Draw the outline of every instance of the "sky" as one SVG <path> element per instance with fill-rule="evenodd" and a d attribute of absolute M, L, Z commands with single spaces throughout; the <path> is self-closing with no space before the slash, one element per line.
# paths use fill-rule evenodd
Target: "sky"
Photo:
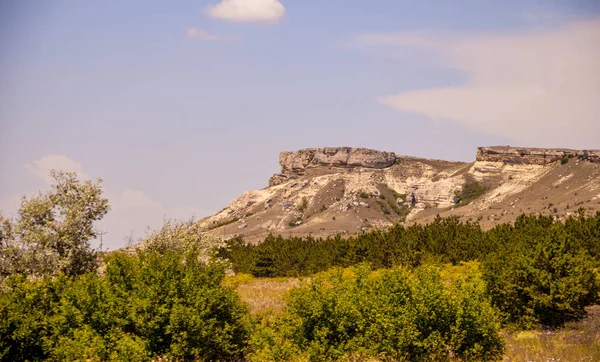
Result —
<path fill-rule="evenodd" d="M 200 218 L 217 212 L 246 190 L 264 188 L 271 174 L 278 172 L 278 152 L 309 147 L 351 146 L 372 148 L 420 157 L 473 161 L 477 146 L 504 145 L 537 147 L 600 148 L 600 2 L 595 0 L 458 0 L 454 1 L 354 0 L 215 0 L 147 1 L 0 0 L 0 209 L 6 215 L 15 215 L 21 197 L 49 188 L 51 168 L 77 172 L 81 178 L 101 179 L 112 209 L 98 227 L 103 233 L 103 248 L 115 249 L 161 225 L 166 218 Z"/>

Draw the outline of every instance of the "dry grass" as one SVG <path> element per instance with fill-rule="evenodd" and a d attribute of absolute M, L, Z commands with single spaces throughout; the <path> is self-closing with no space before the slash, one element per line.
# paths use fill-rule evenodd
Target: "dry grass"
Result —
<path fill-rule="evenodd" d="M 236 288 L 242 300 L 249 306 L 251 313 L 255 315 L 259 313 L 266 312 L 279 313 L 282 309 L 284 305 L 284 298 L 287 292 L 292 288 L 300 284 L 300 279 L 296 278 L 257 278 L 244 274 L 240 274 L 233 277 L 226 277 L 225 284 Z"/>
<path fill-rule="evenodd" d="M 504 361 L 558 361 L 563 362 L 600 361 L 600 306 L 596 305 L 588 308 L 588 316 L 585 320 L 575 323 L 570 323 L 558 330 L 550 331 L 525 331 L 509 333 L 505 333 L 506 347 Z"/>

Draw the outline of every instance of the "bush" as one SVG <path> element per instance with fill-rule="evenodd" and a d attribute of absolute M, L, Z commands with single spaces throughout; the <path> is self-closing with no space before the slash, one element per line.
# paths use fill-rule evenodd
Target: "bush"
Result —
<path fill-rule="evenodd" d="M 209 360 L 228 360 L 242 358 L 248 339 L 247 311 L 233 290 L 222 286 L 224 267 L 215 263 L 207 265 L 199 261 L 199 251 L 191 250 L 184 255 L 171 251 L 161 254 L 154 252 L 139 252 L 135 255 L 115 254 L 107 258 L 103 277 L 92 272 L 73 279 L 63 276 L 36 282 L 27 281 L 22 277 L 12 277 L 6 284 L 6 290 L 0 294 L 0 360 L 22 361 L 27 360 L 146 360 L 162 356 L 178 360 L 204 359 Z"/>
<path fill-rule="evenodd" d="M 482 183 L 477 181 L 473 176 L 467 175 L 465 184 L 464 184 L 461 192 L 455 192 L 455 196 L 457 203 L 462 204 L 467 204 L 471 201 L 476 199 L 485 194 L 487 188 Z"/>
<path fill-rule="evenodd" d="M 503 348 L 502 339 L 498 333 L 500 326 L 494 311 L 485 296 L 483 283 L 476 274 L 470 274 L 446 284 L 441 280 L 438 269 L 421 268 L 412 273 L 402 268 L 372 272 L 367 264 L 349 269 L 335 269 L 317 276 L 310 282 L 292 291 L 288 299 L 287 308 L 278 321 L 260 327 L 255 337 L 253 358 L 263 360 L 290 360 L 301 357 L 311 360 L 336 360 L 355 357 L 373 357 L 383 359 L 418 361 L 425 360 L 443 360 L 451 358 L 474 361 L 495 359 L 501 355 Z"/>
<path fill-rule="evenodd" d="M 514 228 L 506 230 L 512 235 L 513 240 L 510 246 L 501 248 L 486 259 L 483 265 L 483 273 L 490 294 L 494 303 L 504 314 L 504 321 L 517 327 L 531 327 L 537 324 L 553 327 L 560 326 L 569 321 L 579 319 L 585 315 L 585 307 L 597 302 L 600 285 L 594 272 L 597 263 L 582 245 L 582 241 L 574 238 L 566 232 L 562 224 L 553 224 L 548 218 L 521 217 L 516 223 Z M 544 220 L 548 225 L 543 225 Z"/>
<path fill-rule="evenodd" d="M 58 172 L 53 170 L 50 174 L 54 182 L 49 191 L 29 197 L 22 198 L 17 218 L 5 218 L 0 213 L 0 281 L 13 275 L 20 274 L 33 278 L 41 278 L 59 273 L 76 276 L 96 269 L 97 252 L 90 248 L 90 242 L 98 235 L 93 223 L 102 219 L 110 208 L 107 200 L 102 194 L 102 180 L 98 179 L 95 183 L 89 180 L 83 181 L 78 180 L 75 173 Z"/>

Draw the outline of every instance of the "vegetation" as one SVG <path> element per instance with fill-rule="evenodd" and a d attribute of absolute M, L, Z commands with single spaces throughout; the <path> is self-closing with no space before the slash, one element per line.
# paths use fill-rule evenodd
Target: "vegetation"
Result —
<path fill-rule="evenodd" d="M 503 314 L 503 321 L 516 327 L 530 327 L 536 324 L 554 327 L 583 317 L 585 307 L 597 301 L 599 284 L 594 269 L 599 266 L 600 246 L 600 213 L 593 218 L 571 217 L 564 223 L 557 222 L 550 216 L 521 216 L 514 225 L 504 224 L 484 232 L 477 223 L 463 223 L 454 218 L 438 219 L 428 225 L 416 225 L 405 228 L 399 224 L 385 232 L 373 231 L 345 239 L 339 236 L 324 239 L 272 236 L 267 237 L 263 243 L 256 245 L 247 245 L 240 239 L 230 240 L 227 248 L 220 251 L 220 256 L 230 260 L 235 271 L 268 277 L 307 276 L 336 267 L 347 267 L 367 261 L 374 269 L 402 266 L 411 268 L 433 263 L 446 263 L 457 264 L 462 261 L 483 260 L 482 270 L 492 302 Z"/>
<path fill-rule="evenodd" d="M 240 220 L 238 217 L 236 217 L 211 225 L 207 230 L 209 231 L 220 227 L 229 225 L 236 222 Z"/>
<path fill-rule="evenodd" d="M 222 286 L 224 266 L 213 263 L 208 265 L 200 261 L 198 250 L 192 250 L 183 254 L 169 251 L 163 255 L 154 251 L 139 252 L 131 257 L 120 252 L 106 258 L 103 276 L 90 272 L 74 278 L 62 274 L 46 280 L 30 282 L 21 277 L 11 278 L 6 285 L 6 289 L 0 297 L 0 359 L 13 361 L 34 360 L 145 360 L 160 356 L 179 360 L 197 358 L 212 360 L 222 360 L 242 357 L 247 339 L 246 310 L 233 290 Z"/>
<path fill-rule="evenodd" d="M 485 194 L 487 188 L 480 182 L 475 179 L 471 175 L 467 175 L 465 184 L 464 184 L 461 192 L 455 192 L 455 197 L 457 201 L 457 204 L 465 205 L 474 200 Z"/>
<path fill-rule="evenodd" d="M 600 335 L 600 306 L 588 307 L 588 318 L 580 322 L 568 322 L 562 329 L 544 330 L 537 329 L 522 331 L 510 331 L 504 333 L 505 347 L 504 361 L 586 361 L 591 362 L 600 360 L 600 343 L 597 342 Z"/>
<path fill-rule="evenodd" d="M 292 290 L 287 301 L 287 308 L 276 321 L 261 328 L 254 338 L 255 349 L 253 357 L 260 360 L 281 361 L 304 359 L 314 361 L 348 359 L 352 357 L 367 357 L 389 360 L 443 360 L 451 358 L 474 361 L 496 359 L 502 354 L 503 346 L 496 314 L 486 298 L 484 284 L 473 274 L 447 285 L 443 282 L 437 270 L 425 267 L 411 272 L 403 268 L 371 273 L 368 266 L 363 265 L 349 269 L 335 269 L 316 276 L 312 281 Z"/>
<path fill-rule="evenodd" d="M 298 205 L 298 210 L 300 213 L 304 213 L 307 210 L 308 206 L 308 198 L 304 197 L 303 197 L 299 206 Z"/>
<path fill-rule="evenodd" d="M 592 259 L 589 252 L 570 236 L 563 224 L 551 223 L 546 219 L 536 219 L 522 217 L 517 220 L 514 228 L 520 235 L 520 242 L 508 246 L 502 245 L 484 261 L 484 277 L 487 281 L 488 291 L 497 307 L 504 313 L 506 321 L 529 328 L 538 323 L 548 326 L 559 326 L 568 321 L 580 319 L 585 313 L 584 308 L 597 300 L 600 287 L 593 268 L 598 265 L 597 260 Z"/>
<path fill-rule="evenodd" d="M 90 248 L 90 241 L 98 235 L 92 224 L 99 220 L 109 211 L 108 200 L 102 196 L 101 179 L 94 182 L 77 180 L 76 174 L 52 171 L 51 176 L 55 182 L 49 191 L 27 198 L 23 196 L 17 218 L 5 218 L 0 213 L 0 282 L 6 277 L 17 274 L 33 278 L 39 278 L 60 273 L 73 276 L 96 270 L 97 265 L 96 252 Z"/>
<path fill-rule="evenodd" d="M 194 249 L 202 262 L 207 263 L 214 257 L 217 249 L 225 246 L 225 243 L 218 238 L 214 236 L 204 234 L 199 224 L 192 219 L 186 221 L 166 220 L 164 224 L 160 229 L 145 236 L 140 242 L 137 248 L 162 254 L 171 251 L 176 253 L 183 254 Z"/>
<path fill-rule="evenodd" d="M 360 198 L 365 199 L 367 199 L 371 197 L 371 194 L 366 192 L 367 191 L 361 190 L 360 190 L 358 194 Z"/>
<path fill-rule="evenodd" d="M 248 245 L 240 237 L 226 242 L 205 235 L 194 221 L 167 221 L 162 228 L 146 236 L 135 248 L 106 255 L 91 249 L 89 243 L 96 235 L 94 223 L 108 212 L 108 201 L 102 197 L 101 182 L 78 181 L 74 174 L 53 173 L 56 183 L 49 191 L 23 201 L 17 219 L 0 218 L 0 360 L 20 361 L 31 360 L 228 360 L 278 361 L 299 360 L 319 361 L 328 360 L 496 360 L 504 354 L 503 340 L 507 341 L 506 359 L 517 358 L 524 344 L 537 351 L 533 359 L 541 359 L 544 343 L 578 341 L 582 347 L 572 347 L 577 359 L 597 360 L 597 325 L 577 327 L 572 322 L 581 320 L 600 298 L 600 214 L 586 218 L 583 210 L 561 223 L 548 216 L 520 216 L 514 224 L 503 224 L 484 232 L 478 223 L 461 222 L 456 218 L 438 218 L 429 225 L 395 226 L 384 232 L 374 231 L 347 238 L 339 236 L 326 238 L 269 236 L 261 244 Z M 401 216 L 402 208 L 384 197 L 377 202 Z M 576 338 L 566 330 L 555 330 L 560 327 L 579 328 Z M 556 354 L 569 353 L 555 346 Z"/>

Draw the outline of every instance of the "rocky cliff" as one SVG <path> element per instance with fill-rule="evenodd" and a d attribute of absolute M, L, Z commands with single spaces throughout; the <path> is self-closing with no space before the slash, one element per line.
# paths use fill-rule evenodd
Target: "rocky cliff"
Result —
<path fill-rule="evenodd" d="M 269 182 L 270 186 L 277 185 L 304 174 L 307 169 L 321 167 L 359 167 L 379 169 L 390 167 L 396 162 L 397 156 L 392 152 L 386 152 L 363 148 L 339 147 L 328 147 L 324 148 L 309 148 L 291 152 L 281 152 L 279 158 L 281 173 L 272 176 Z"/>
<path fill-rule="evenodd" d="M 376 228 L 383 228 L 398 222 L 404 223 L 429 222 L 437 215 L 446 216 L 453 215 L 465 220 L 478 220 L 486 227 L 512 220 L 520 213 L 548 213 L 556 217 L 566 217 L 580 207 L 591 213 L 600 210 L 600 151 L 506 147 L 478 147 L 475 162 L 470 163 L 423 159 L 363 148 L 338 147 L 332 148 L 312 148 L 291 152 L 282 152 L 279 159 L 281 173 L 272 176 L 267 187 L 261 190 L 247 191 L 218 213 L 200 221 L 206 231 L 223 236 L 244 235 L 248 241 L 259 241 L 270 233 L 289 235 L 311 235 L 322 236 L 360 232 Z"/>
<path fill-rule="evenodd" d="M 574 158 L 587 160 L 593 162 L 600 162 L 600 150 L 582 150 L 560 149 L 524 148 L 505 146 L 496 146 L 492 147 L 479 147 L 477 151 L 476 161 L 499 162 L 510 164 L 545 165 L 557 162 L 564 158 Z"/>

